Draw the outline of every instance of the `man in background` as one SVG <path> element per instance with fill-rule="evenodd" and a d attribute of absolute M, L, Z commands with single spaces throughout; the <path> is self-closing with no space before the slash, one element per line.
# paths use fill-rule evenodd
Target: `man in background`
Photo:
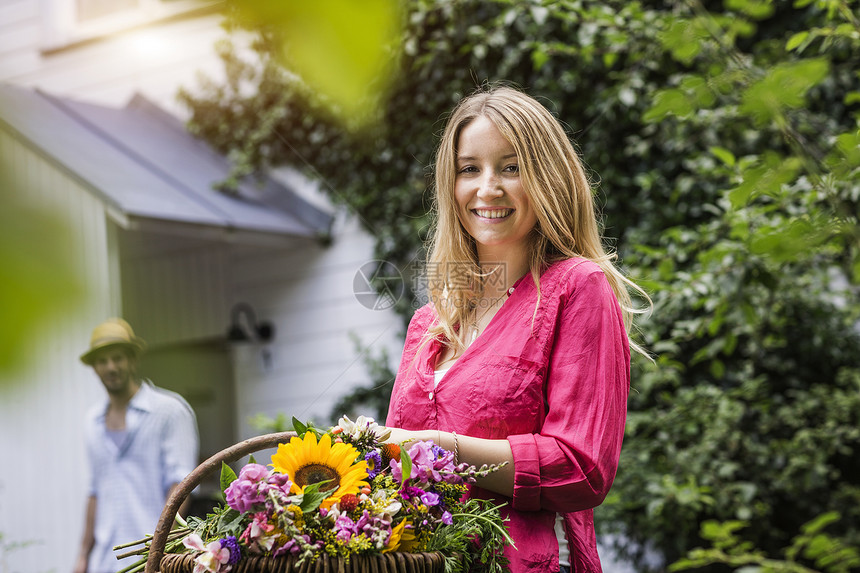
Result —
<path fill-rule="evenodd" d="M 113 573 L 133 563 L 135 557 L 118 561 L 112 550 L 113 546 L 138 540 L 153 532 L 170 492 L 197 464 L 199 442 L 195 415 L 188 403 L 178 394 L 156 387 L 149 381 L 138 378 L 136 371 L 139 357 L 145 348 L 145 342 L 136 336 L 128 322 L 118 318 L 111 318 L 94 328 L 89 349 L 79 359 L 93 368 L 107 392 L 107 401 L 94 407 L 86 417 L 86 442 L 90 475 L 90 485 L 85 517 L 84 533 L 74 573 Z"/>

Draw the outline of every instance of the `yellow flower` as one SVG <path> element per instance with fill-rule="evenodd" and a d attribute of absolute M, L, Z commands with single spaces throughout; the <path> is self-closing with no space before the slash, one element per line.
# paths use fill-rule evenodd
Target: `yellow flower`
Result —
<path fill-rule="evenodd" d="M 404 530 L 407 524 L 407 520 L 403 520 L 396 526 L 392 530 L 387 545 L 382 551 L 382 553 L 387 553 L 391 551 L 396 551 L 399 547 L 404 534 Z"/>
<path fill-rule="evenodd" d="M 400 544 L 398 550 L 402 552 L 412 552 L 416 550 L 418 545 L 418 540 L 414 533 L 414 529 L 410 527 L 409 529 L 404 530 L 401 537 Z"/>
<path fill-rule="evenodd" d="M 288 475 L 293 484 L 290 490 L 294 493 L 303 493 L 305 486 L 328 480 L 332 481 L 321 486 L 322 491 L 333 491 L 322 503 L 320 507 L 329 508 L 347 493 L 357 494 L 362 487 L 367 485 L 367 461 L 354 462 L 358 456 L 358 451 L 351 445 L 344 443 L 332 443 L 329 434 L 324 434 L 318 443 L 314 432 L 306 432 L 303 440 L 297 437 L 292 437 L 289 444 L 279 444 L 277 451 L 272 457 L 272 465 L 275 470 Z"/>

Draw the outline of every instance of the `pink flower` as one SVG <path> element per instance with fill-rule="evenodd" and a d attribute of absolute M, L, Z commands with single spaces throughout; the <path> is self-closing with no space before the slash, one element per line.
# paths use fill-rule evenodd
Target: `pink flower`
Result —
<path fill-rule="evenodd" d="M 394 479 L 402 483 L 406 477 L 417 483 L 432 483 L 436 482 L 461 483 L 463 479 L 451 473 L 455 470 L 453 462 L 453 453 L 442 449 L 430 442 L 418 441 L 409 448 L 408 453 L 412 461 L 412 466 L 410 476 L 402 476 L 402 466 L 398 460 L 391 460 L 390 465 Z"/>
<path fill-rule="evenodd" d="M 286 495 L 290 495 L 290 491 L 292 484 L 288 475 L 273 471 L 267 478 L 267 483 L 278 489 Z"/>
<path fill-rule="evenodd" d="M 261 487 L 261 482 L 268 477 L 269 471 L 266 467 L 259 464 L 248 464 L 242 468 L 237 479 L 230 484 L 225 491 L 226 500 L 228 505 L 232 508 L 242 513 L 252 510 L 253 506 L 265 502 L 265 487 Z"/>
<path fill-rule="evenodd" d="M 222 547 L 220 540 L 204 545 L 203 541 L 198 534 L 192 534 L 183 539 L 183 543 L 187 548 L 197 550 L 202 552 L 195 560 L 195 565 L 193 573 L 223 573 L 229 571 L 232 567 L 227 563 L 230 559 L 230 551 L 226 547 Z"/>
<path fill-rule="evenodd" d="M 357 530 L 355 522 L 347 515 L 343 514 L 337 518 L 334 529 L 337 533 L 336 538 L 344 542 L 347 542 L 356 534 Z"/>
<path fill-rule="evenodd" d="M 273 533 L 276 527 L 268 522 L 268 518 L 265 512 L 255 513 L 251 522 L 240 536 L 240 540 L 246 543 L 253 550 L 263 552 L 271 550 L 274 545 L 277 538 L 277 533 Z"/>

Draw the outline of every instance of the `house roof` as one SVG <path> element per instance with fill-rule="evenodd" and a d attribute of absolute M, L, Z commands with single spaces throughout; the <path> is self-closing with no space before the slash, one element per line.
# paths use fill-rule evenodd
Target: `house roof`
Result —
<path fill-rule="evenodd" d="M 0 84 L 0 127 L 8 126 L 39 152 L 72 174 L 126 219 L 199 225 L 230 230 L 304 237 L 326 236 L 334 217 L 296 194 L 290 187 L 268 176 L 240 182 L 234 194 L 216 191 L 213 185 L 227 178 L 231 168 L 228 159 L 188 133 L 179 120 L 140 95 L 135 95 L 124 108 L 114 108 L 53 96 L 42 91 Z"/>

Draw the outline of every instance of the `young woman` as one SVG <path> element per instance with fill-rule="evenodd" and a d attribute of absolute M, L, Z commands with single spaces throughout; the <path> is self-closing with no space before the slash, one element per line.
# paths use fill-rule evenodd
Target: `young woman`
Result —
<path fill-rule="evenodd" d="M 509 463 L 471 488 L 470 496 L 509 502 L 504 509 L 516 547 L 506 549 L 512 572 L 601 572 L 591 510 L 603 501 L 615 476 L 622 442 L 629 384 L 630 345 L 627 335 L 631 310 L 627 286 L 634 286 L 611 264 L 614 257 L 603 249 L 590 184 L 575 150 L 558 121 L 538 101 L 515 89 L 502 87 L 476 93 L 460 102 L 448 121 L 436 157 L 436 223 L 428 258 L 431 303 L 416 311 L 408 330 L 402 359 L 392 395 L 387 426 L 393 428 L 391 440 L 428 439 L 456 452 L 458 459 L 475 465 Z"/>

